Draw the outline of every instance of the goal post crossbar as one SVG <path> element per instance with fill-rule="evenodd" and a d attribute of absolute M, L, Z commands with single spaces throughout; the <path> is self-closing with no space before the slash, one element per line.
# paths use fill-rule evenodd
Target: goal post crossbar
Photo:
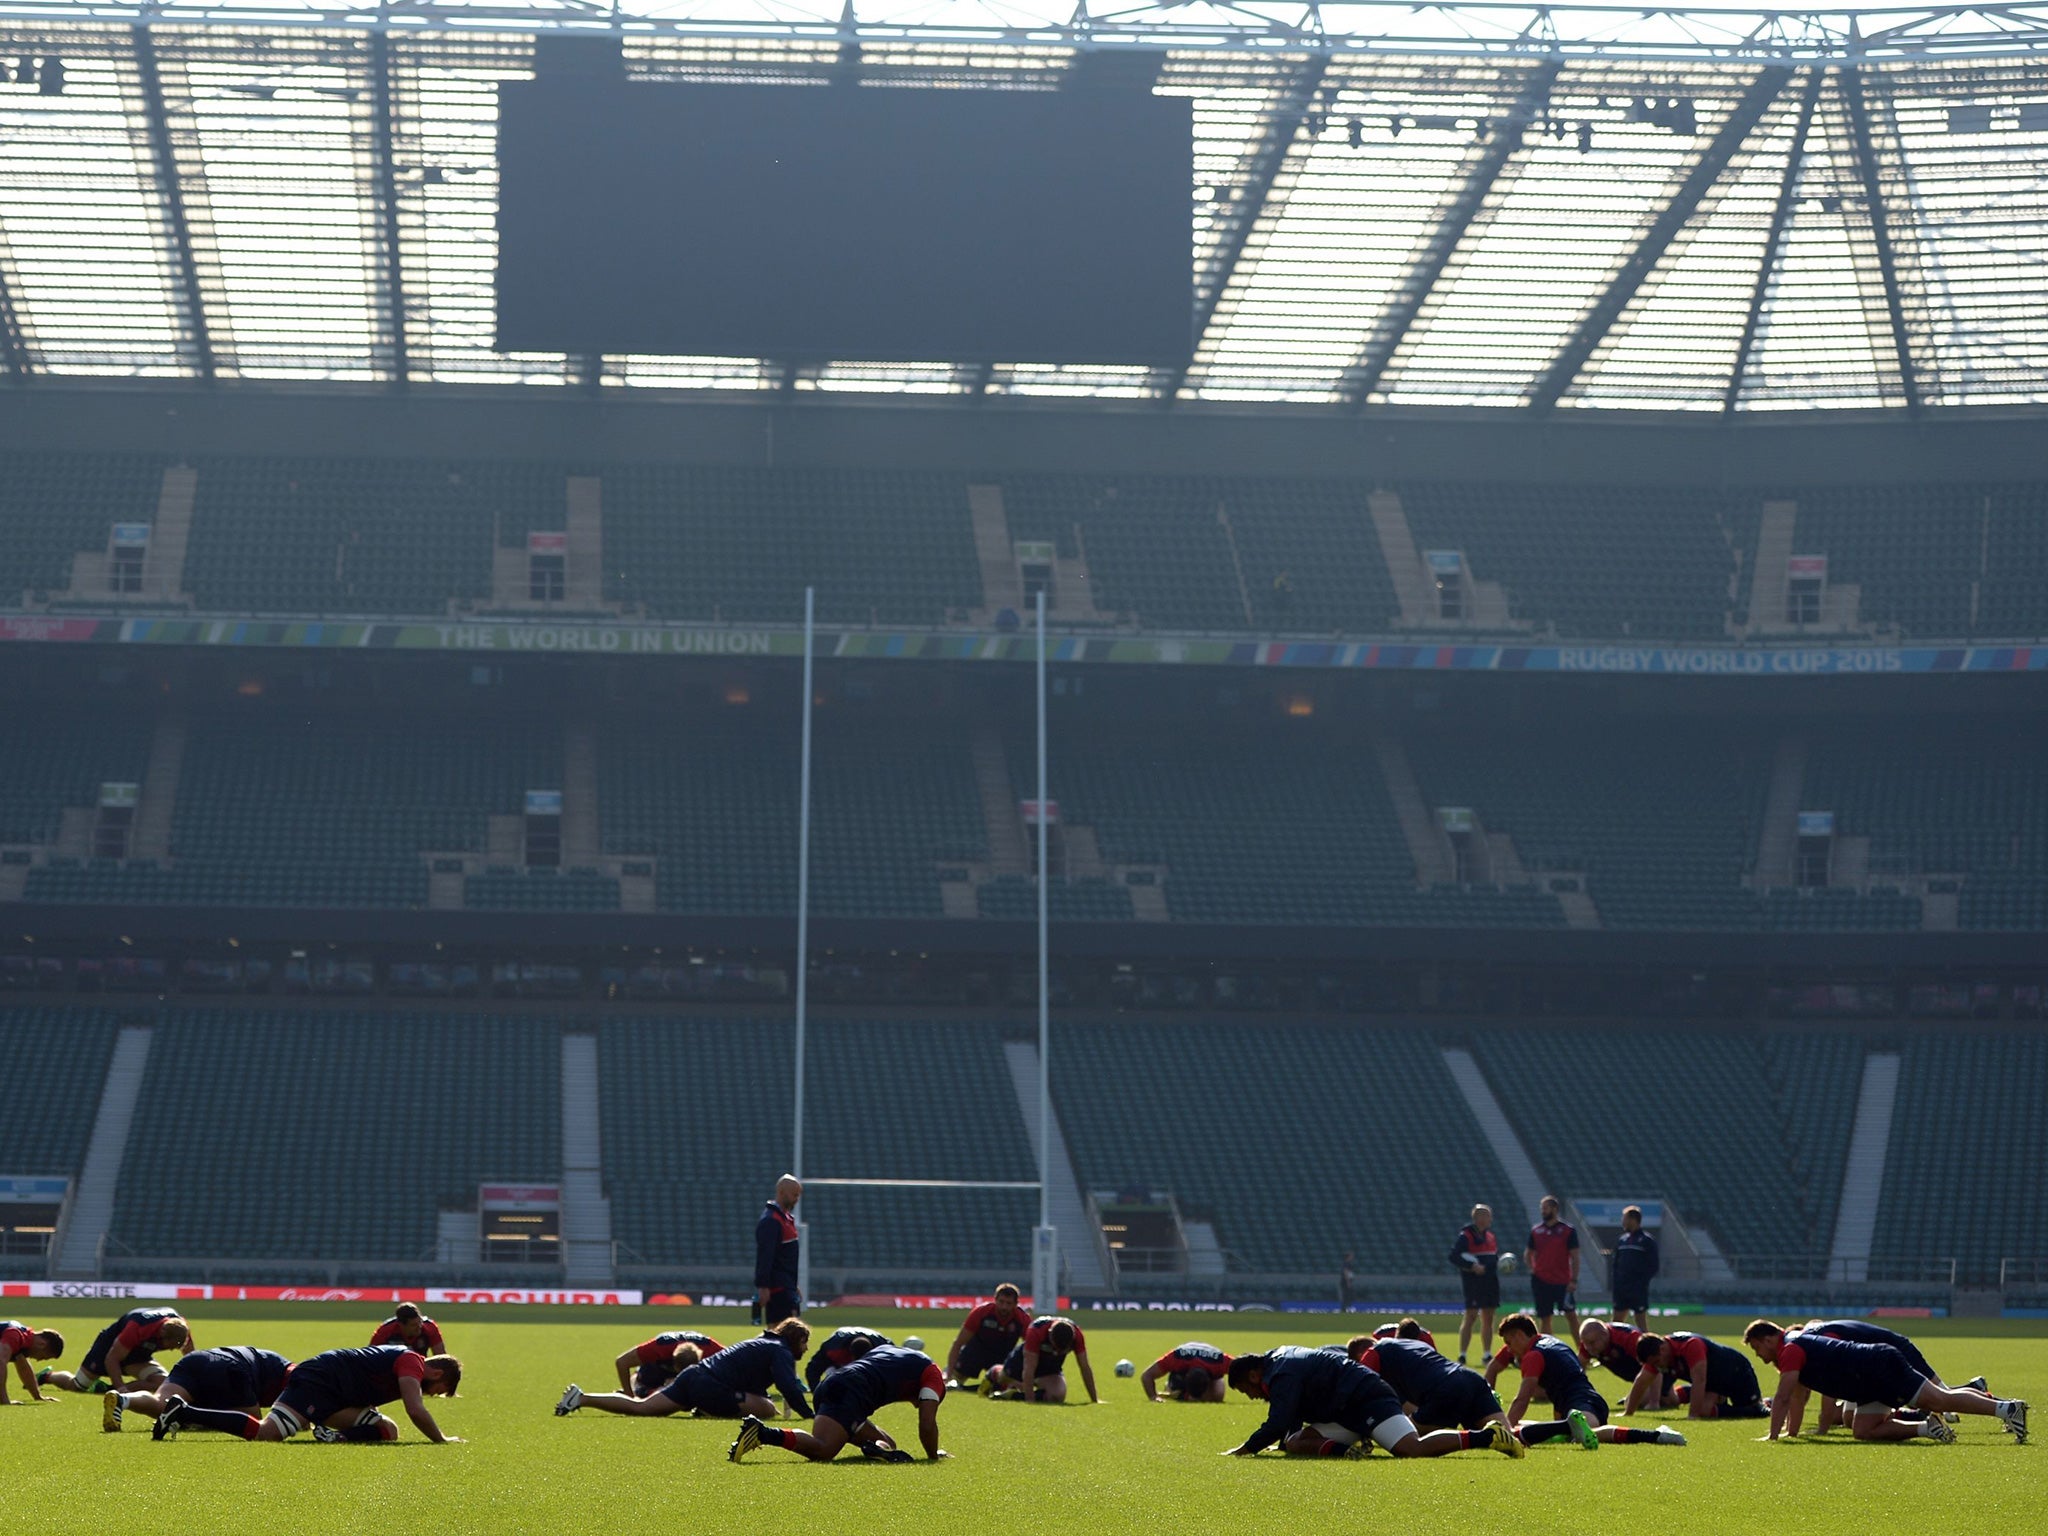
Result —
<path fill-rule="evenodd" d="M 808 1178 L 802 1181 L 807 1186 L 878 1187 L 952 1189 L 1015 1190 L 1037 1190 L 1041 1187 L 1038 1181 L 999 1181 L 883 1178 Z"/>

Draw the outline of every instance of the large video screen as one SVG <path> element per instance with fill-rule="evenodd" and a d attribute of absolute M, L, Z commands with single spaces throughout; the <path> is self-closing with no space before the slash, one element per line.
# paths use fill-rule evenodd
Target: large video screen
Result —
<path fill-rule="evenodd" d="M 501 350 L 902 361 L 917 360 L 1172 365 L 1191 353 L 1192 120 L 1189 102 L 1128 89 L 1044 91 L 822 86 L 675 85 L 566 74 L 501 85 L 498 343 Z"/>

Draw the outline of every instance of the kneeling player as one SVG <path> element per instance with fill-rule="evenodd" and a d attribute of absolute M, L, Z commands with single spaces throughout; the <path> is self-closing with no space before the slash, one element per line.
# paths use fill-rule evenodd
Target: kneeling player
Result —
<path fill-rule="evenodd" d="M 242 1345 L 194 1351 L 173 1365 L 168 1378 L 157 1390 L 125 1393 L 110 1391 L 103 1396 L 103 1431 L 117 1433 L 127 1412 L 156 1419 L 171 1402 L 182 1400 L 201 1408 L 223 1410 L 251 1417 L 259 1416 L 277 1400 L 293 1364 L 274 1352 Z"/>
<path fill-rule="evenodd" d="M 1062 1370 L 1070 1353 L 1077 1364 L 1091 1405 L 1099 1401 L 1083 1330 L 1063 1316 L 1034 1319 L 1004 1364 L 990 1369 L 981 1390 L 985 1396 L 1014 1393 L 1027 1402 L 1062 1403 L 1067 1398 L 1067 1386 Z"/>
<path fill-rule="evenodd" d="M 851 1441 L 870 1459 L 905 1463 L 915 1459 L 872 1421 L 872 1415 L 887 1404 L 900 1401 L 917 1403 L 919 1441 L 929 1460 L 946 1459 L 939 1445 L 937 1414 L 946 1392 L 944 1372 L 921 1351 L 886 1344 L 874 1347 L 828 1375 L 819 1387 L 816 1413 L 811 1431 L 770 1427 L 748 1415 L 727 1454 L 735 1463 L 760 1445 L 783 1448 L 814 1461 L 830 1461 Z"/>
<path fill-rule="evenodd" d="M 446 1353 L 445 1341 L 434 1319 L 424 1316 L 417 1305 L 406 1301 L 395 1308 L 393 1316 L 382 1323 L 374 1330 L 370 1345 L 400 1344 L 424 1357 Z"/>
<path fill-rule="evenodd" d="M 1573 1347 L 1540 1332 L 1534 1317 L 1518 1312 L 1501 1322 L 1499 1331 L 1504 1351 L 1519 1364 L 1522 1385 L 1507 1412 L 1524 1443 L 1531 1446 L 1554 1439 L 1570 1438 L 1587 1450 L 1603 1444 L 1686 1444 L 1683 1435 L 1667 1427 L 1641 1430 L 1609 1426 L 1607 1403 L 1589 1381 Z M 1549 1398 L 1555 1416 L 1549 1421 L 1531 1421 L 1524 1416 L 1539 1390 Z"/>
<path fill-rule="evenodd" d="M 1424 1343 L 1432 1348 L 1436 1348 L 1433 1333 L 1412 1317 L 1405 1317 L 1395 1322 L 1386 1323 L 1376 1326 L 1372 1331 L 1371 1337 L 1375 1339 L 1396 1338 Z"/>
<path fill-rule="evenodd" d="M 661 1389 L 682 1370 L 720 1351 L 724 1346 L 703 1333 L 685 1330 L 663 1332 L 621 1353 L 615 1361 L 621 1392 L 636 1398 L 644 1398 Z"/>
<path fill-rule="evenodd" d="M 63 1335 L 52 1329 L 34 1330 L 19 1321 L 0 1322 L 0 1406 L 10 1403 L 4 1373 L 5 1365 L 12 1363 L 31 1401 L 51 1401 L 43 1396 L 31 1362 L 53 1360 L 60 1357 L 64 1347 Z"/>
<path fill-rule="evenodd" d="M 174 1349 L 188 1355 L 194 1346 L 189 1325 L 174 1308 L 145 1308 L 125 1313 L 96 1337 L 75 1372 L 54 1371 L 44 1374 L 44 1383 L 61 1389 L 82 1392 L 101 1392 L 136 1387 L 153 1388 L 165 1378 L 164 1368 L 153 1360 L 157 1350 Z"/>
<path fill-rule="evenodd" d="M 1291 1454 L 1359 1457 L 1370 1440 L 1397 1457 L 1434 1457 L 1468 1449 L 1489 1448 L 1517 1458 L 1526 1452 L 1503 1423 L 1478 1431 L 1443 1430 L 1423 1435 L 1404 1412 L 1402 1402 L 1386 1381 L 1339 1350 L 1282 1346 L 1263 1353 L 1236 1357 L 1228 1370 L 1229 1387 L 1268 1404 L 1268 1418 L 1243 1443 L 1224 1454 L 1255 1455 L 1269 1446 L 1282 1443 Z"/>
<path fill-rule="evenodd" d="M 812 1354 L 804 1373 L 806 1385 L 815 1394 L 823 1378 L 830 1372 L 850 1364 L 875 1348 L 893 1345 L 893 1340 L 875 1330 L 861 1327 L 849 1326 L 835 1330 Z"/>
<path fill-rule="evenodd" d="M 1227 1373 L 1233 1357 L 1206 1343 L 1191 1340 L 1162 1355 L 1140 1375 L 1140 1385 L 1149 1400 L 1161 1401 L 1156 1385 L 1163 1376 L 1167 1383 L 1167 1396 L 1178 1401 L 1216 1403 L 1225 1402 Z"/>
<path fill-rule="evenodd" d="M 1637 1357 L 1645 1370 L 1632 1387 L 1623 1412 L 1631 1411 L 1660 1391 L 1662 1381 L 1671 1381 L 1690 1418 L 1739 1418 L 1764 1416 L 1766 1412 L 1754 1370 L 1736 1350 L 1696 1334 L 1679 1332 L 1664 1336 L 1644 1333 L 1637 1343 Z"/>
<path fill-rule="evenodd" d="M 1021 1340 L 1032 1316 L 1021 1304 L 1020 1292 L 1014 1284 L 1004 1283 L 995 1288 L 992 1300 L 980 1303 L 970 1310 L 949 1352 L 946 1375 L 954 1386 L 971 1381 L 977 1376 L 1002 1364 Z"/>
<path fill-rule="evenodd" d="M 154 1440 L 170 1439 L 185 1429 L 214 1430 L 249 1440 L 280 1442 L 310 1428 L 318 1441 L 375 1443 L 398 1438 L 398 1425 L 377 1410 L 398 1400 L 422 1435 L 434 1443 L 457 1443 L 457 1437 L 444 1435 L 423 1401 L 427 1395 L 454 1396 L 460 1380 L 461 1362 L 447 1355 L 425 1357 L 396 1344 L 328 1351 L 297 1364 L 264 1419 L 230 1410 L 209 1409 L 183 1398 L 166 1402 L 151 1433 Z"/>
<path fill-rule="evenodd" d="M 756 1337 L 722 1349 L 709 1359 L 688 1364 L 667 1384 L 644 1399 L 622 1394 L 586 1394 L 572 1383 L 555 1406 L 557 1416 L 567 1416 L 586 1406 L 607 1413 L 635 1416 L 666 1416 L 689 1410 L 708 1417 L 774 1417 L 777 1409 L 767 1395 L 771 1388 L 779 1391 L 791 1411 L 802 1417 L 811 1416 L 804 1387 L 795 1366 L 808 1350 L 810 1330 L 798 1317 L 788 1317 Z M 685 1359 L 692 1346 L 680 1345 L 677 1358 Z"/>
<path fill-rule="evenodd" d="M 1745 1330 L 1744 1340 L 1759 1357 L 1779 1370 L 1779 1383 L 1771 1404 L 1770 1440 L 1780 1439 L 1802 1389 L 1854 1404 L 1851 1420 L 1852 1433 L 1859 1440 L 1891 1441 L 1927 1438 L 1950 1444 L 1957 1436 L 1940 1415 L 1947 1413 L 1993 1416 L 2023 1444 L 2027 1436 L 2027 1403 L 2017 1399 L 1999 1399 L 1977 1389 L 1943 1387 L 1914 1370 L 1903 1353 L 1890 1345 L 1857 1343 L 1820 1334 L 1787 1334 L 1774 1323 L 1759 1318 Z M 1895 1419 L 1894 1411 L 1905 1406 L 1924 1410 L 1928 1417 L 1916 1424 Z"/>
<path fill-rule="evenodd" d="M 1423 1433 L 1441 1429 L 1477 1430 L 1494 1422 L 1506 1429 L 1510 1427 L 1499 1400 L 1480 1373 L 1461 1367 L 1421 1340 L 1384 1336 L 1376 1331 L 1374 1335 L 1354 1338 L 1345 1346 L 1347 1355 L 1382 1377 L 1403 1401 L 1404 1410 Z"/>

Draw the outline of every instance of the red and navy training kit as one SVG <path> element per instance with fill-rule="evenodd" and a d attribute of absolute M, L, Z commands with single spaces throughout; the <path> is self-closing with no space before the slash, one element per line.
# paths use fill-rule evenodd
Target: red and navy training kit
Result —
<path fill-rule="evenodd" d="M 1780 1345 L 1776 1364 L 1781 1374 L 1798 1373 L 1801 1385 L 1820 1395 L 1857 1404 L 1882 1404 L 1893 1409 L 1910 1406 L 1928 1379 L 1914 1369 L 1901 1351 L 1887 1344 L 1854 1342 L 1823 1334 L 1801 1333 L 1788 1336 Z"/>
<path fill-rule="evenodd" d="M 1381 1325 L 1373 1330 L 1372 1337 L 1376 1339 L 1395 1338 L 1403 1337 L 1400 1331 L 1402 1325 L 1398 1323 L 1388 1323 Z M 1435 1349 L 1433 1332 L 1416 1324 L 1419 1341 Z"/>
<path fill-rule="evenodd" d="M 799 1261 L 800 1237 L 796 1220 L 773 1199 L 767 1203 L 756 1227 L 756 1260 L 754 1282 L 757 1290 L 764 1288 L 768 1291 L 762 1322 L 769 1326 L 802 1312 L 802 1297 L 799 1288 Z"/>
<path fill-rule="evenodd" d="M 1250 1454 L 1280 1442 L 1304 1424 L 1337 1424 L 1365 1441 L 1383 1423 L 1402 1416 L 1402 1403 L 1392 1387 L 1376 1373 L 1354 1361 L 1340 1349 L 1282 1346 L 1266 1352 L 1260 1371 L 1268 1404 L 1267 1418 L 1244 1444 Z"/>
<path fill-rule="evenodd" d="M 1458 1365 L 1431 1347 L 1418 1341 L 1395 1338 L 1378 1340 L 1358 1357 L 1359 1363 L 1382 1377 L 1404 1403 L 1415 1405 L 1411 1416 L 1417 1424 L 1438 1428 L 1477 1429 L 1501 1409 L 1501 1403 L 1480 1374 Z"/>
<path fill-rule="evenodd" d="M 1631 1382 L 1637 1379 L 1643 1367 L 1638 1357 L 1638 1349 L 1643 1336 L 1642 1331 L 1630 1325 L 1610 1322 L 1607 1326 L 1609 1342 L 1605 1349 L 1595 1355 L 1589 1356 L 1581 1349 L 1581 1361 L 1595 1361 L 1620 1379 Z"/>
<path fill-rule="evenodd" d="M 850 1432 L 889 1403 L 925 1400 L 941 1402 L 947 1392 L 942 1369 L 921 1351 L 884 1344 L 833 1372 L 820 1388 L 815 1417 L 835 1420 Z"/>
<path fill-rule="evenodd" d="M 633 1379 L 634 1396 L 646 1397 L 672 1379 L 678 1373 L 672 1357 L 676 1347 L 686 1343 L 697 1346 L 701 1361 L 724 1348 L 719 1342 L 700 1332 L 677 1330 L 662 1333 L 636 1346 L 637 1367 Z"/>
<path fill-rule="evenodd" d="M 345 1411 L 373 1409 L 400 1399 L 402 1380 L 424 1382 L 425 1357 L 399 1344 L 327 1351 L 293 1367 L 272 1408 L 288 1434 L 323 1424 Z M 214 1430 L 254 1439 L 260 1426 L 258 1420 L 245 1414 L 185 1403 L 176 1410 L 179 1427 Z M 375 1428 L 357 1425 L 345 1430 L 352 1438 L 381 1438 Z"/>
<path fill-rule="evenodd" d="M 1055 1317 L 1046 1317 L 1032 1321 L 1024 1331 L 1022 1339 L 1011 1352 L 1004 1365 L 1005 1374 L 1021 1379 L 1026 1351 L 1035 1353 L 1039 1356 L 1034 1380 L 1063 1375 L 1064 1364 L 1070 1352 L 1085 1352 L 1085 1334 L 1078 1325 L 1072 1325 L 1073 1346 L 1071 1351 L 1064 1351 L 1052 1346 L 1048 1340 L 1053 1323 L 1063 1320 Z"/>
<path fill-rule="evenodd" d="M 1562 1220 L 1537 1224 L 1531 1228 L 1528 1241 L 1532 1295 L 1539 1316 L 1546 1318 L 1566 1308 L 1572 1286 L 1571 1254 L 1580 1247 L 1576 1229 Z"/>
<path fill-rule="evenodd" d="M 99 1376 L 104 1372 L 108 1355 L 117 1341 L 125 1348 L 124 1369 L 150 1361 L 158 1348 L 168 1347 L 158 1342 L 162 1327 L 168 1320 L 183 1320 L 176 1308 L 150 1308 L 130 1310 L 99 1333 L 81 1361 L 77 1374 L 82 1378 Z"/>
<path fill-rule="evenodd" d="M 10 1359 L 24 1357 L 35 1344 L 35 1330 L 17 1320 L 0 1321 L 0 1346 L 10 1350 Z"/>
<path fill-rule="evenodd" d="M 1464 1305 L 1469 1308 L 1497 1308 L 1500 1303 L 1498 1264 L 1500 1251 L 1497 1233 L 1490 1226 L 1485 1232 L 1468 1223 L 1460 1231 L 1450 1252 L 1450 1262 L 1460 1275 L 1464 1290 Z M 1476 1270 L 1469 1261 L 1472 1257 L 1479 1259 L 1481 1264 Z"/>
<path fill-rule="evenodd" d="M 1528 1446 L 1568 1435 L 1567 1415 L 1576 1408 L 1597 1426 L 1607 1424 L 1608 1405 L 1586 1375 L 1575 1348 L 1551 1336 L 1542 1334 L 1521 1358 L 1520 1368 L 1524 1381 L 1533 1381 L 1550 1399 L 1555 1417 L 1549 1423 L 1524 1421 L 1519 1435 Z M 1659 1431 L 1618 1428 L 1613 1433 L 1616 1443 L 1656 1443 Z"/>
<path fill-rule="evenodd" d="M 183 1389 L 190 1403 L 202 1408 L 229 1410 L 270 1407 L 279 1396 L 293 1368 L 292 1362 L 275 1352 L 247 1346 L 229 1346 L 195 1351 L 183 1357 L 170 1371 L 167 1383 Z"/>
<path fill-rule="evenodd" d="M 1032 1320 L 1030 1310 L 1019 1304 L 1006 1319 L 1001 1315 L 994 1301 L 984 1301 L 972 1308 L 962 1325 L 971 1334 L 961 1350 L 957 1371 L 958 1380 L 968 1381 L 990 1368 L 1004 1363 L 1018 1343 Z"/>
<path fill-rule="evenodd" d="M 1646 1228 L 1633 1231 L 1622 1230 L 1617 1237 L 1610 1263 L 1609 1285 L 1614 1307 L 1618 1310 L 1647 1312 L 1649 1304 L 1649 1285 L 1661 1266 L 1657 1239 Z"/>
<path fill-rule="evenodd" d="M 816 1392 L 823 1377 L 829 1371 L 844 1368 L 873 1348 L 893 1345 L 893 1340 L 876 1330 L 860 1327 L 844 1327 L 837 1330 L 812 1352 L 805 1368 L 805 1380 L 811 1391 Z"/>
<path fill-rule="evenodd" d="M 748 1395 L 765 1396 L 771 1387 L 780 1392 L 791 1410 L 800 1417 L 811 1417 L 805 1386 L 798 1375 L 791 1350 L 779 1337 L 764 1334 L 721 1349 L 714 1357 L 681 1371 L 660 1393 L 683 1407 L 696 1409 L 710 1416 L 733 1417 L 740 1412 L 741 1399 Z"/>
<path fill-rule="evenodd" d="M 1808 1335 L 1817 1333 L 1849 1342 L 1890 1346 L 1899 1351 L 1917 1374 L 1930 1381 L 1941 1380 L 1914 1343 L 1906 1335 L 1860 1320 L 1840 1319 L 1827 1321 L 1798 1331 Z"/>
<path fill-rule="evenodd" d="M 1716 1394 L 1721 1400 L 1717 1412 L 1727 1417 L 1756 1416 L 1765 1410 L 1754 1370 L 1746 1358 L 1732 1348 L 1695 1334 L 1681 1332 L 1664 1336 L 1671 1352 L 1671 1373 L 1688 1381 L 1695 1394 L 1703 1390 Z"/>
<path fill-rule="evenodd" d="M 380 1324 L 373 1333 L 369 1345 L 376 1346 L 397 1343 L 425 1355 L 437 1355 L 447 1353 L 444 1340 L 436 1322 L 427 1316 L 420 1319 L 420 1336 L 417 1343 L 404 1338 L 398 1318 L 393 1317 Z"/>
<path fill-rule="evenodd" d="M 1214 1346 L 1200 1341 L 1189 1341 L 1160 1356 L 1151 1369 L 1166 1376 L 1171 1390 L 1189 1398 L 1204 1398 L 1212 1389 L 1214 1381 L 1226 1377 L 1232 1357 Z"/>

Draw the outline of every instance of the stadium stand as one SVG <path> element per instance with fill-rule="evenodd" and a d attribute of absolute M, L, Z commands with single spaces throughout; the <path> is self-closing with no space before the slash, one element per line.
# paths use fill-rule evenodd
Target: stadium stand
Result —
<path fill-rule="evenodd" d="M 141 783 L 148 760 L 150 733 L 149 721 L 128 711 L 72 710 L 54 717 L 41 715 L 35 729 L 0 730 L 0 843 L 45 843 L 58 837 L 64 809 L 96 807 L 102 782 Z"/>
<path fill-rule="evenodd" d="M 61 593 L 71 584 L 73 555 L 106 549 L 113 524 L 154 520 L 166 459 L 151 454 L 15 452 L 0 453 L 0 606 L 14 607 L 26 592 L 48 596 Z"/>
<path fill-rule="evenodd" d="M 313 718 L 257 708 L 195 720 L 182 769 L 172 833 L 172 867 L 41 867 L 29 873 L 30 899 L 362 907 L 424 907 L 427 894 L 426 852 L 485 851 L 488 816 L 519 813 L 526 788 L 558 788 L 562 770 L 559 734 L 505 723 L 475 724 L 445 718 L 428 732 L 385 719 Z"/>
<path fill-rule="evenodd" d="M 1286 732 L 1087 732 L 1063 741 L 1049 783 L 1065 823 L 1094 828 L 1106 862 L 1165 865 L 1168 908 L 1176 919 L 1207 922 L 1515 926 L 1557 926 L 1564 921 L 1555 898 L 1533 889 L 1416 889 L 1414 866 L 1381 775 L 1371 770 L 1369 746 L 1306 722 L 1289 722 Z M 1023 743 L 1014 742 L 1013 777 L 1023 783 Z"/>
<path fill-rule="evenodd" d="M 658 856 L 658 903 L 664 910 L 752 914 L 795 910 L 799 772 L 786 723 L 736 712 L 699 718 L 686 736 L 617 727 L 603 733 L 600 749 L 600 801 L 608 852 Z M 939 723 L 844 722 L 824 715 L 814 737 L 813 910 L 827 915 L 938 915 L 942 910 L 938 862 L 986 858 L 986 837 L 966 739 Z"/>
<path fill-rule="evenodd" d="M 942 624 L 951 612 L 979 607 L 982 595 L 963 478 L 915 471 L 782 470 L 627 465 L 603 473 L 608 597 L 664 619 L 801 622 L 805 585 L 818 588 L 818 616 L 822 622 Z"/>
<path fill-rule="evenodd" d="M 638 1262 L 718 1269 L 751 1263 L 751 1228 L 789 1151 L 793 1037 L 786 1022 L 686 1019 L 605 1020 L 600 1033 L 604 1149 L 615 1234 Z M 995 1028 L 983 1025 L 814 1020 L 809 1035 L 808 1172 L 830 1177 L 1031 1180 L 1037 1175 Z M 852 1268 L 907 1280 L 939 1269 L 1015 1272 L 1027 1264 L 1037 1196 L 1023 1191 L 934 1191 L 816 1187 L 804 1199 L 815 1236 L 814 1269 Z M 759 1092 L 729 1092 L 738 1081 L 760 1084 Z M 688 1135 L 666 1134 L 680 1121 Z"/>
<path fill-rule="evenodd" d="M 1461 483 L 1406 483 L 1397 488 L 1419 548 L 1460 549 L 1476 577 L 1502 583 L 1515 616 L 1564 638 L 1725 639 L 1733 607 L 1738 556 L 1755 548 L 1758 504 L 1732 495 L 1687 489 Z"/>
<path fill-rule="evenodd" d="M 1099 879 L 1084 879 L 1069 881 L 1054 880 L 1049 889 L 1048 912 L 1051 921 L 1123 921 L 1133 918 L 1132 899 L 1126 887 Z M 1002 876 L 983 884 L 976 893 L 979 916 L 993 920 L 1035 920 L 1037 915 L 1036 883 L 1026 877 Z"/>
<path fill-rule="evenodd" d="M 1862 623 L 1895 628 L 1903 635 L 1933 638 L 1966 636 L 1974 631 L 1972 589 L 1983 567 L 1983 536 L 1990 489 L 1976 485 L 1920 485 L 1821 487 L 1798 492 L 1794 552 L 1827 555 L 1829 585 L 1853 583 L 1862 587 L 1858 615 Z"/>
<path fill-rule="evenodd" d="M 1187 1215 L 1212 1219 L 1235 1266 L 1267 1273 L 1333 1276 L 1346 1249 L 1358 1251 L 1361 1272 L 1447 1277 L 1446 1257 L 1458 1214 L 1489 1195 L 1500 1209 L 1511 1208 L 1510 1186 L 1428 1035 L 1405 1028 L 1332 1021 L 1312 1026 L 1120 1021 L 1113 1024 L 1054 1023 L 1052 1086 L 1077 1173 L 1084 1188 L 1171 1190 Z M 1418 1140 L 1426 1155 L 1400 1155 L 1398 1173 L 1369 1169 L 1374 1153 L 1361 1153 L 1360 1125 L 1384 1118 L 1389 1145 Z"/>
<path fill-rule="evenodd" d="M 2041 1111 L 2048 1098 L 2048 1040 L 2034 1032 L 1943 1032 L 1913 1037 L 1903 1044 L 1898 1099 L 1875 1240 L 1875 1255 L 1900 1260 L 1958 1260 L 1964 1281 L 1995 1282 L 2001 1258 L 2033 1259 L 2048 1252 L 2048 1207 L 2039 1196 L 2040 1171 L 2048 1157 L 2048 1119 Z"/>
<path fill-rule="evenodd" d="M 1633 1030 L 1604 1034 L 1540 1026 L 1476 1031 L 1475 1055 L 1546 1182 L 1566 1193 L 1600 1194 L 1655 1190 L 1675 1203 L 1688 1222 L 1706 1226 L 1725 1253 L 1781 1257 L 1825 1255 L 1831 1240 L 1840 1171 L 1828 1186 L 1817 1156 L 1795 1157 L 1793 1149 L 1818 1147 L 1840 1125 L 1837 1101 L 1806 1088 L 1779 1103 L 1763 1087 L 1774 1064 L 1757 1033 L 1739 1030 Z M 1618 1075 L 1631 1104 L 1641 1105 L 1660 1130 L 1628 1139 L 1619 1154 L 1608 1137 L 1592 1133 L 1594 1111 L 1560 1106 L 1559 1092 L 1586 1081 L 1606 1081 Z M 1847 1087 L 1852 1115 L 1856 1080 Z"/>
<path fill-rule="evenodd" d="M 510 911 L 606 911 L 619 909 L 620 901 L 619 881 L 590 869 L 537 867 L 528 869 L 490 868 L 466 879 L 464 904 L 471 909 Z"/>
<path fill-rule="evenodd" d="M 110 1014 L 92 1011 L 9 1006 L 0 1009 L 0 1058 L 9 1062 L 18 1085 L 33 1084 L 33 1091 L 14 1094 L 7 1116 L 0 1117 L 0 1164 L 17 1175 L 76 1175 L 83 1163 L 118 1030 L 118 1021 Z"/>
<path fill-rule="evenodd" d="M 522 537 L 527 527 L 559 528 L 563 521 L 565 470 L 533 464 L 417 460 L 212 457 L 197 461 L 198 486 L 186 566 L 186 585 L 201 609 L 264 614 L 446 615 L 451 602 L 485 600 L 491 593 L 491 549 L 498 538 Z"/>
<path fill-rule="evenodd" d="M 559 1030 L 544 1020 L 377 1013 L 178 1010 L 160 1016 L 116 1200 L 111 1236 L 134 1254 L 421 1263 L 435 1256 L 438 1210 L 473 1208 L 482 1181 L 556 1182 L 562 1170 Z"/>

